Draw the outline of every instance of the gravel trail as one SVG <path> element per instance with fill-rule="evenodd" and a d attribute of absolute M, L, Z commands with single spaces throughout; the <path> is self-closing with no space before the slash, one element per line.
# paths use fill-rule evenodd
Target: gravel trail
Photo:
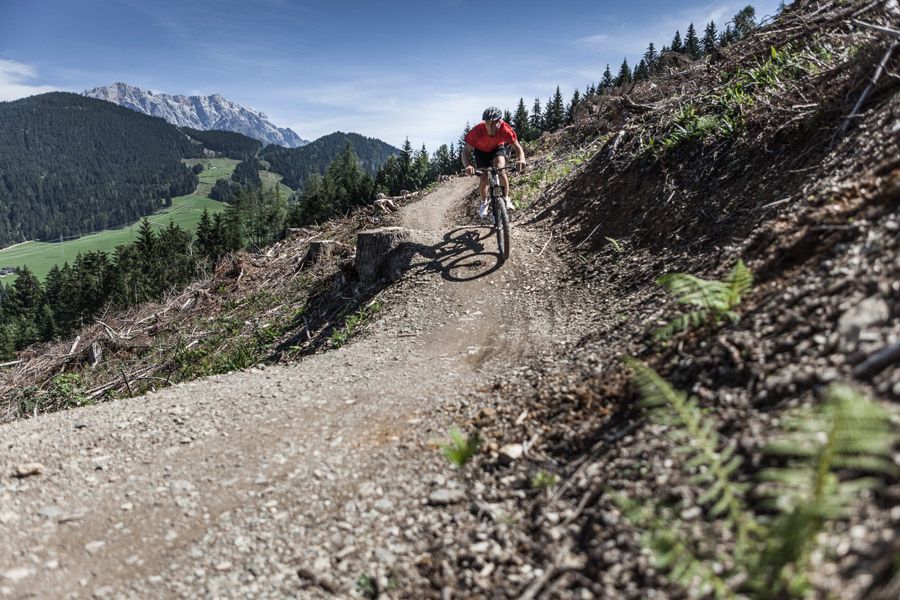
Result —
<path fill-rule="evenodd" d="M 487 229 L 463 225 L 475 180 L 455 179 L 406 209 L 401 218 L 421 247 L 404 278 L 378 295 L 383 307 L 346 346 L 306 358 L 290 366 L 262 367 L 179 385 L 147 396 L 46 415 L 0 427 L 0 597 L 80 598 L 217 597 L 280 598 L 354 597 L 376 587 L 386 598 L 415 583 L 417 562 L 429 559 L 418 543 L 425 520 L 453 518 L 440 504 L 458 502 L 462 484 L 437 451 L 457 408 L 501 371 L 554 352 L 555 346 L 577 338 L 582 299 L 577 291 L 565 292 L 565 272 L 542 231 L 514 228 L 512 260 L 496 265 L 496 244 Z M 43 464 L 44 473 L 19 479 L 10 474 L 26 462 Z"/>

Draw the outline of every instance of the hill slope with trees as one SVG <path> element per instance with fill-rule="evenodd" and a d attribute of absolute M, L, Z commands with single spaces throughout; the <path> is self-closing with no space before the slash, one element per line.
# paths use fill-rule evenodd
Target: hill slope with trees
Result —
<path fill-rule="evenodd" d="M 197 185 L 196 177 L 180 160 L 185 157 L 198 156 L 200 151 L 186 136 L 164 121 L 110 103 L 73 94 L 54 92 L 0 104 L 0 246 L 32 239 L 51 240 L 121 225 L 151 213 L 165 205 L 166 198 L 191 193 Z"/>
<path fill-rule="evenodd" d="M 290 149 L 270 144 L 260 152 L 259 159 L 270 162 L 271 170 L 284 175 L 283 183 L 294 189 L 301 189 L 308 178 L 314 174 L 324 175 L 327 168 L 335 158 L 344 151 L 348 143 L 350 143 L 362 169 L 374 176 L 375 172 L 390 156 L 399 154 L 400 150 L 380 140 L 363 136 L 355 133 L 334 132 L 298 148 Z"/>

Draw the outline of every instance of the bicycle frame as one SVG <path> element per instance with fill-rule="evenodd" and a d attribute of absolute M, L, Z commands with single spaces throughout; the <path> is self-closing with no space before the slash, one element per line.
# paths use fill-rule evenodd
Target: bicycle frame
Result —
<path fill-rule="evenodd" d="M 479 176 L 487 174 L 489 178 L 490 198 L 490 206 L 492 214 L 494 227 L 497 233 L 498 248 L 501 261 L 505 261 L 509 257 L 510 247 L 510 233 L 509 218 L 502 186 L 500 182 L 500 173 L 505 170 L 516 170 L 516 167 L 498 167 L 492 166 L 485 169 L 475 171 Z"/>

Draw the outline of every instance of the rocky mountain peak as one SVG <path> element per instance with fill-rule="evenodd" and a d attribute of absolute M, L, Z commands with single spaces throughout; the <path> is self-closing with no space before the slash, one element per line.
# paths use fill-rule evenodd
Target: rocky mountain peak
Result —
<path fill-rule="evenodd" d="M 218 93 L 207 96 L 194 96 L 174 95 L 146 90 L 121 82 L 84 91 L 85 96 L 112 102 L 142 113 L 162 118 L 174 125 L 203 130 L 222 130 L 240 133 L 259 140 L 265 144 L 274 144 L 293 148 L 309 143 L 289 128 L 281 128 L 270 122 L 264 113 L 231 101 Z"/>

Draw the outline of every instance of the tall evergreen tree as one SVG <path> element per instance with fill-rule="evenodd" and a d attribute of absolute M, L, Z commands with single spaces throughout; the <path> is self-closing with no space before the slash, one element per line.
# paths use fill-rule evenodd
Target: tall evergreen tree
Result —
<path fill-rule="evenodd" d="M 545 129 L 549 131 L 555 131 L 564 125 L 566 116 L 564 102 L 559 85 L 557 87 L 554 96 L 549 101 L 545 110 L 544 123 Z"/>
<path fill-rule="evenodd" d="M 599 86 L 601 94 L 608 94 L 614 85 L 614 81 L 611 72 L 609 64 L 607 64 L 604 72 Z"/>
<path fill-rule="evenodd" d="M 471 130 L 470 123 L 467 121 L 464 129 L 458 141 L 458 145 L 459 151 L 460 161 L 462 161 L 463 154 L 466 152 L 466 144 L 465 139 L 468 134 Z M 474 164 L 471 154 L 468 158 L 471 164 Z"/>
<path fill-rule="evenodd" d="M 627 59 L 623 59 L 623 62 L 621 66 L 618 74 L 614 82 L 615 87 L 620 87 L 632 82 L 632 74 L 629 66 L 627 62 Z"/>
<path fill-rule="evenodd" d="M 503 115 L 503 120 L 507 123 L 511 123 L 513 118 L 513 116 L 511 112 L 507 109 L 508 110 L 504 110 Z"/>
<path fill-rule="evenodd" d="M 677 30 L 670 47 L 670 52 L 683 53 L 685 49 L 683 44 L 681 35 L 679 30 Z"/>
<path fill-rule="evenodd" d="M 718 42 L 718 46 L 725 46 L 731 43 L 737 39 L 737 33 L 729 22 L 724 30 L 720 33 Z"/>
<path fill-rule="evenodd" d="M 566 109 L 565 120 L 566 124 L 571 124 L 574 120 L 575 113 L 578 106 L 581 101 L 581 96 L 579 90 L 575 89 L 573 93 L 572 97 Z"/>
<path fill-rule="evenodd" d="M 693 23 L 690 23 L 684 41 L 684 48 L 685 52 L 690 58 L 695 59 L 699 58 L 701 55 L 701 51 L 700 40 L 697 35 Z"/>
<path fill-rule="evenodd" d="M 748 35 L 751 31 L 757 27 L 755 8 L 751 5 L 748 5 L 740 10 L 733 18 L 734 27 L 738 40 Z"/>
<path fill-rule="evenodd" d="M 520 98 L 517 108 L 512 120 L 512 125 L 516 131 L 519 138 L 526 140 L 531 139 L 529 128 L 529 116 L 525 106 L 524 99 Z"/>
<path fill-rule="evenodd" d="M 646 64 L 646 60 L 642 58 L 637 66 L 632 73 L 632 77 L 634 81 L 643 81 L 649 78 L 649 70 Z"/>
<path fill-rule="evenodd" d="M 704 55 L 710 55 L 716 50 L 718 37 L 715 22 L 711 20 L 706 26 L 701 43 L 701 50 Z"/>
<path fill-rule="evenodd" d="M 539 138 L 544 128 L 543 119 L 543 115 L 540 100 L 535 97 L 529 123 L 529 139 L 532 140 Z"/>
<path fill-rule="evenodd" d="M 650 42 L 647 49 L 643 55 L 643 59 L 648 69 L 652 69 L 659 55 L 655 48 L 653 42 Z"/>

